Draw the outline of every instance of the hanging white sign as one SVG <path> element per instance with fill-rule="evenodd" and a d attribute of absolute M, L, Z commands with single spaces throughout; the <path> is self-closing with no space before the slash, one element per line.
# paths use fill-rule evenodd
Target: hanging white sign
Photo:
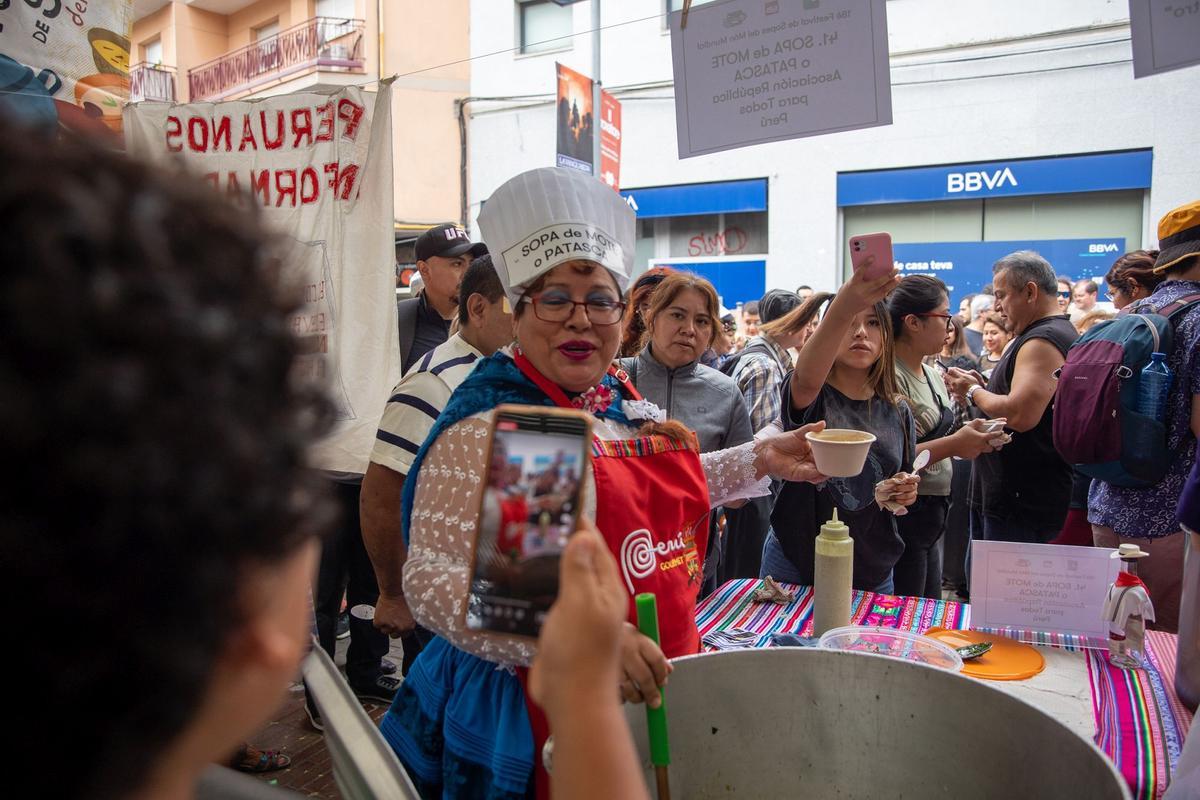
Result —
<path fill-rule="evenodd" d="M 889 124 L 892 117 L 885 0 L 723 0 L 691 8 L 685 28 L 681 27 L 682 11 L 673 13 L 670 18 L 679 158 L 687 158 L 751 145 Z"/>

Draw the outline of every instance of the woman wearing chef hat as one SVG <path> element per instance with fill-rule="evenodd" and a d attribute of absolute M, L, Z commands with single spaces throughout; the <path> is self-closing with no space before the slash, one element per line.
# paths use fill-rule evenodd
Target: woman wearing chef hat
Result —
<path fill-rule="evenodd" d="M 797 481 L 820 481 L 803 434 L 824 424 L 700 456 L 691 433 L 642 398 L 624 373 L 614 368 L 634 251 L 634 214 L 617 193 L 594 178 L 567 169 L 541 168 L 518 175 L 495 190 L 478 220 L 514 314 L 515 344 L 480 363 L 456 391 L 417 455 L 404 491 L 401 515 L 409 545 L 403 587 L 416 620 L 439 635 L 413 666 L 380 727 L 425 795 L 525 797 L 534 781 L 535 755 L 547 733 L 539 711 L 527 701 L 522 681 L 536 648 L 531 640 L 466 630 L 463 619 L 492 411 L 503 402 L 577 408 L 593 415 L 593 457 L 582 488 L 584 519 L 592 519 L 618 561 L 633 612 L 633 594 L 653 591 L 658 597 L 662 648 L 626 625 L 620 692 L 627 701 L 656 703 L 670 668 L 667 658 L 699 652 L 694 613 L 700 578 L 694 568 L 706 555 L 707 526 L 695 524 L 715 505 L 768 494 L 768 477 Z"/>

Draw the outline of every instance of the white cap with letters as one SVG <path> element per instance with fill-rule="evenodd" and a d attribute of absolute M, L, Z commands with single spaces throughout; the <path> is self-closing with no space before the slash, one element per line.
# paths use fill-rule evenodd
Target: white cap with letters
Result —
<path fill-rule="evenodd" d="M 621 292 L 625 292 L 632 274 L 635 239 L 635 214 L 619 194 L 599 180 L 576 170 L 547 166 L 521 173 L 500 186 L 486 202 L 478 218 L 483 239 L 492 255 L 495 268 L 510 302 L 515 307 L 527 286 L 559 264 L 574 260 L 588 260 L 605 267 L 615 278 Z"/>

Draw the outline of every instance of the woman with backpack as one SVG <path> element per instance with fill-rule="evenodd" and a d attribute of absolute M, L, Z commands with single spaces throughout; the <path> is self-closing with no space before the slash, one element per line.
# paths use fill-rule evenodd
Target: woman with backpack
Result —
<path fill-rule="evenodd" d="M 1178 626 L 1185 539 L 1175 508 L 1196 455 L 1197 439 L 1200 435 L 1200 302 L 1172 316 L 1173 344 L 1165 362 L 1174 377 L 1165 406 L 1166 450 L 1169 463 L 1165 476 L 1155 485 L 1144 488 L 1121 487 L 1100 479 L 1093 480 L 1088 499 L 1088 517 L 1097 547 L 1117 548 L 1121 543 L 1135 543 L 1151 554 L 1139 564 L 1139 575 L 1149 590 L 1155 609 L 1155 628 L 1174 632 Z M 1173 303 L 1200 298 L 1200 200 L 1173 210 L 1163 217 L 1158 226 L 1160 249 L 1152 272 L 1165 278 L 1147 299 L 1134 305 L 1134 309 L 1152 308 L 1158 311 Z"/>
<path fill-rule="evenodd" d="M 1005 441 L 1003 432 L 987 432 L 984 419 L 959 424 L 940 373 L 923 363 L 924 357 L 939 352 L 952 325 L 947 286 L 933 276 L 913 275 L 905 278 L 887 300 L 895 342 L 895 374 L 897 387 L 912 412 L 915 423 L 917 454 L 928 449 L 931 461 L 922 473 L 916 502 L 896 521 L 905 549 L 895 568 L 895 594 L 940 599 L 942 562 L 938 544 L 945 529 L 950 501 L 953 457 L 971 460 L 981 452 L 990 452 Z"/>

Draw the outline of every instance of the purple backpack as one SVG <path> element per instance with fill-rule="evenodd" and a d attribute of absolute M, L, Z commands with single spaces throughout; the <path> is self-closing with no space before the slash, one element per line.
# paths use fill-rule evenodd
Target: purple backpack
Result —
<path fill-rule="evenodd" d="M 1083 474 L 1117 486 L 1143 488 L 1157 484 L 1165 475 L 1170 463 L 1164 423 L 1136 412 L 1139 379 L 1153 352 L 1171 353 L 1174 317 L 1200 302 L 1200 295 L 1190 295 L 1159 309 L 1144 305 L 1131 313 L 1122 313 L 1115 319 L 1098 323 L 1081 336 L 1069 350 L 1063 367 L 1057 372 L 1058 382 L 1054 399 L 1053 442 L 1061 456 Z"/>

